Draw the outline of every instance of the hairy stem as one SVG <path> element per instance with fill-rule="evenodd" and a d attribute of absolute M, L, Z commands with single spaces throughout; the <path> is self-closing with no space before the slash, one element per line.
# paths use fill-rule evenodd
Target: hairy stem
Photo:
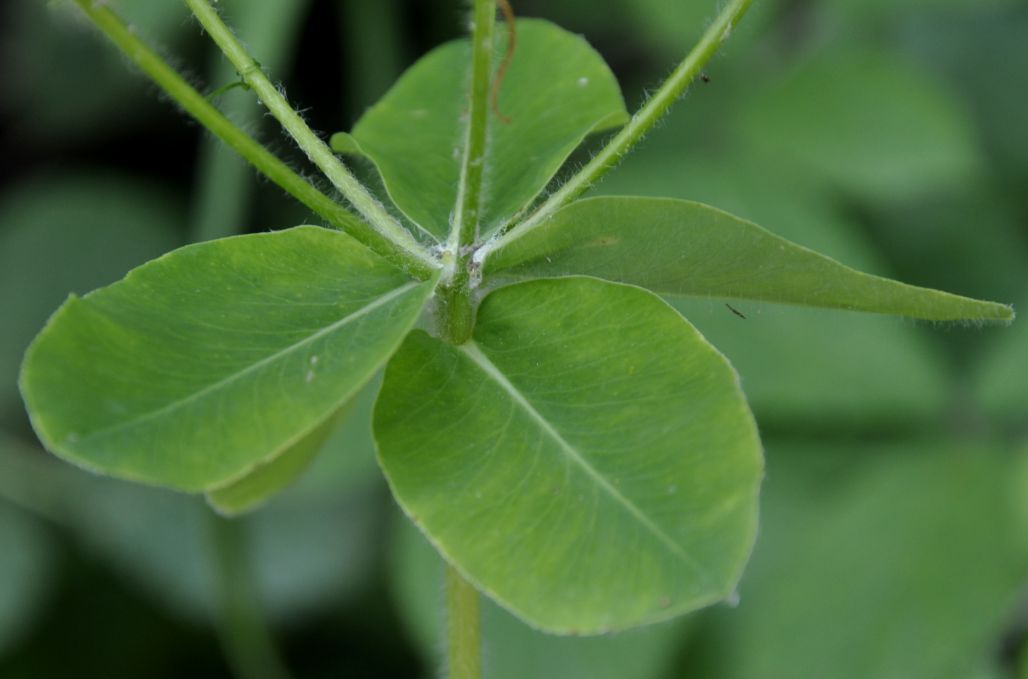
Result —
<path fill-rule="evenodd" d="M 370 224 L 381 236 L 389 240 L 409 257 L 420 262 L 422 267 L 439 268 L 437 260 L 398 222 L 384 208 L 342 163 L 325 143 L 290 105 L 283 94 L 270 80 L 213 8 L 208 0 L 186 0 L 187 4 L 204 28 L 234 66 L 242 79 L 254 92 L 315 165 L 319 168 L 344 197 Z"/>
<path fill-rule="evenodd" d="M 728 38 L 732 30 L 748 9 L 753 0 L 732 0 L 722 11 L 706 31 L 697 44 L 655 93 L 636 113 L 625 127 L 584 167 L 541 205 L 527 218 L 482 247 L 476 254 L 476 262 L 481 263 L 493 251 L 531 231 L 547 221 L 556 211 L 577 199 L 621 160 L 669 110 Z"/>
<path fill-rule="evenodd" d="M 190 224 L 193 241 L 204 241 L 234 235 L 245 230 L 247 207 L 254 187 L 253 176 L 246 164 L 218 139 L 211 137 L 204 141 L 197 166 L 194 192 L 196 199 Z M 241 31 L 248 36 L 251 45 L 275 67 L 283 69 L 290 58 L 291 50 L 310 4 L 309 0 L 293 0 L 289 2 L 254 5 L 245 0 L 241 5 Z M 256 124 L 261 116 L 258 103 L 239 89 L 224 95 L 216 102 L 228 117 L 242 125 Z M 235 72 L 218 51 L 209 68 L 211 83 L 229 83 L 236 78 Z"/>
<path fill-rule="evenodd" d="M 486 152 L 493 43 L 496 10 L 494 0 L 475 0 L 474 29 L 472 39 L 472 67 L 469 114 L 460 175 L 454 221 L 449 242 L 451 249 L 472 244 L 476 236 L 481 198 L 481 191 Z"/>
<path fill-rule="evenodd" d="M 245 534 L 237 521 L 232 521 L 209 513 L 222 609 L 222 618 L 220 628 L 222 643 L 234 674 L 240 679 L 288 679 L 289 675 L 279 655 L 261 613 L 256 590 L 246 552 Z"/>
<path fill-rule="evenodd" d="M 448 657 L 449 679 L 481 679 L 480 599 L 477 590 L 469 583 L 451 566 L 447 565 L 447 597 L 449 642 Z"/>
<path fill-rule="evenodd" d="M 382 256 L 403 267 L 413 275 L 423 279 L 429 278 L 437 267 L 423 262 L 398 249 L 396 245 L 382 236 L 351 212 L 314 187 L 227 118 L 201 94 L 187 82 L 152 49 L 147 45 L 109 8 L 104 0 L 74 0 L 85 14 L 125 55 L 188 113 L 211 132 L 235 150 L 260 172 L 333 226 L 344 231 Z"/>
<path fill-rule="evenodd" d="M 469 99 L 469 119 L 466 132 L 454 219 L 448 243 L 448 280 L 443 283 L 439 296 L 443 330 L 453 344 L 461 344 L 469 339 L 473 329 L 474 313 L 471 288 L 472 247 L 477 237 L 490 108 L 489 104 L 492 72 L 493 41 L 496 17 L 495 0 L 475 0 L 474 7 L 472 46 L 471 85 Z"/>

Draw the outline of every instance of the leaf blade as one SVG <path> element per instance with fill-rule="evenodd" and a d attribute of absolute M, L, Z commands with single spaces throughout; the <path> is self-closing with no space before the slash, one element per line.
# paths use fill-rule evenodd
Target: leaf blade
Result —
<path fill-rule="evenodd" d="M 484 275 L 542 276 L 587 275 L 638 285 L 666 295 L 705 296 L 784 303 L 901 315 L 919 319 L 945 321 L 965 319 L 1008 322 L 1014 318 L 1010 307 L 910 285 L 856 271 L 829 258 L 778 237 L 757 225 L 703 204 L 683 200 L 623 197 L 600 197 L 581 201 L 557 213 L 551 221 L 490 254 L 484 264 Z"/>
<path fill-rule="evenodd" d="M 677 313 L 653 295 L 637 288 L 578 278 L 524 283 L 493 292 L 481 305 L 473 343 L 454 348 L 419 332 L 412 333 L 388 367 L 374 421 L 380 460 L 396 497 L 442 552 L 495 600 L 535 627 L 558 632 L 595 633 L 663 619 L 728 597 L 746 559 L 755 529 L 755 505 L 761 465 L 756 431 L 730 366 Z"/>
<path fill-rule="evenodd" d="M 581 38 L 543 20 L 523 19 L 518 21 L 518 47 L 499 94 L 498 107 L 511 122 L 505 125 L 490 114 L 490 142 L 487 154 L 481 218 L 484 233 L 491 232 L 523 208 L 546 186 L 565 159 L 590 134 L 621 125 L 629 118 L 616 80 L 600 56 Z M 465 78 L 453 76 L 466 71 L 470 49 L 467 39 L 442 45 L 413 66 L 382 99 L 359 120 L 351 134 L 335 136 L 333 145 L 339 152 L 364 154 L 376 164 L 392 200 L 412 221 L 441 241 L 447 239 L 450 215 L 456 203 L 464 125 L 461 120 L 467 97 Z M 505 47 L 505 38 L 496 41 L 498 55 Z M 412 127 L 418 129 L 418 136 L 409 134 Z"/>
<path fill-rule="evenodd" d="M 411 282 L 402 273 L 343 234 L 315 227 L 299 227 L 287 231 L 230 238 L 182 248 L 131 272 L 123 281 L 65 303 L 30 347 L 22 370 L 21 388 L 37 433 L 50 449 L 71 462 L 108 474 L 189 491 L 207 490 L 237 480 L 304 437 L 360 388 L 389 356 L 418 317 L 433 284 Z"/>

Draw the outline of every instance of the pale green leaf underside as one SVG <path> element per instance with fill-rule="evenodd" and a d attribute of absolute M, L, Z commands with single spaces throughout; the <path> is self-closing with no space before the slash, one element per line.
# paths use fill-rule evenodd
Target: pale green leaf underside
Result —
<path fill-rule="evenodd" d="M 484 274 L 523 277 L 587 275 L 638 285 L 666 295 L 711 296 L 883 313 L 937 321 L 965 320 L 1010 321 L 1014 315 L 1010 307 L 910 285 L 859 272 L 815 252 L 785 240 L 756 225 L 704 204 L 672 199 L 624 197 L 603 197 L 581 201 L 558 212 L 549 222 L 491 254 L 485 262 Z"/>
<path fill-rule="evenodd" d="M 328 418 L 374 374 L 414 324 L 431 290 L 431 283 L 417 284 L 344 234 L 315 227 L 297 227 L 288 231 L 236 237 L 182 248 L 132 271 L 124 280 L 80 298 L 72 297 L 58 310 L 30 348 L 22 368 L 21 388 L 38 435 L 48 448 L 73 463 L 110 475 L 192 491 L 209 490 L 233 482 L 297 443 Z"/>
<path fill-rule="evenodd" d="M 661 620 L 717 601 L 731 594 L 755 538 L 757 494 L 763 464 L 756 429 L 731 367 L 677 312 L 643 289 L 586 278 L 523 282 L 491 293 L 480 306 L 473 341 L 455 348 L 418 331 L 411 334 L 388 366 L 374 421 L 380 459 L 398 501 L 441 551 L 483 590 L 532 626 L 561 633 L 596 633 Z"/>
<path fill-rule="evenodd" d="M 296 481 L 304 473 L 351 409 L 353 403 L 352 399 L 334 415 L 321 424 L 298 442 L 267 463 L 259 466 L 246 476 L 231 484 L 208 492 L 206 501 L 219 513 L 226 516 L 236 516 L 255 509 Z"/>
<path fill-rule="evenodd" d="M 628 118 L 617 81 L 603 60 L 582 38 L 543 20 L 518 20 L 517 49 L 498 95 L 499 111 L 511 121 L 507 125 L 490 112 L 488 149 L 485 163 L 481 218 L 482 232 L 487 234 L 511 218 L 543 189 L 569 155 L 588 134 L 624 124 Z M 391 199 L 410 219 L 441 241 L 450 231 L 450 215 L 456 204 L 468 104 L 469 40 L 458 40 L 439 47 L 417 62 L 376 105 L 361 118 L 350 135 L 340 134 L 333 138 L 333 147 L 340 152 L 364 154 L 376 163 Z M 496 47 L 498 62 L 506 47 L 505 33 L 501 25 Z"/>

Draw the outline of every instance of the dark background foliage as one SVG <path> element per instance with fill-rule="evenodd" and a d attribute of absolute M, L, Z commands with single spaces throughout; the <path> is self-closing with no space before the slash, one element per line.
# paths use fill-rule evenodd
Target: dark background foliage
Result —
<path fill-rule="evenodd" d="M 63 298 L 114 281 L 132 266 L 191 240 L 290 226 L 313 218 L 237 162 L 132 69 L 65 3 L 9 0 L 0 6 L 0 571 L 0 677 L 220 677 L 232 675 L 231 601 L 239 583 L 249 583 L 295 677 L 430 677 L 440 663 L 437 562 L 399 519 L 375 467 L 367 423 L 371 393 L 300 484 L 253 516 L 228 526 L 196 499 L 94 477 L 52 459 L 35 445 L 15 387 L 20 353 Z M 487 668 L 503 677 L 827 677 L 1028 677 L 1028 328 L 933 326 L 867 315 L 743 304 L 744 321 L 715 300 L 680 302 L 680 308 L 737 365 L 764 434 L 768 458 L 762 534 L 736 606 L 719 606 L 681 621 L 607 639 L 545 639 L 491 607 L 487 614 Z M 854 266 L 921 284 L 1026 307 L 1028 293 L 1028 7 L 1019 0 L 759 0 L 744 25 L 673 114 L 599 191 L 689 197 L 727 209 Z M 224 0 L 228 16 L 318 131 L 346 130 L 414 58 L 463 31 L 466 9 L 458 0 Z M 686 51 L 718 5 L 710 0 L 514 0 L 519 15 L 546 17 L 585 35 L 613 66 L 632 109 Z M 205 91 L 230 83 L 234 76 L 177 0 L 112 0 L 112 4 Z M 234 117 L 307 172 L 288 140 L 237 90 L 219 99 Z"/>

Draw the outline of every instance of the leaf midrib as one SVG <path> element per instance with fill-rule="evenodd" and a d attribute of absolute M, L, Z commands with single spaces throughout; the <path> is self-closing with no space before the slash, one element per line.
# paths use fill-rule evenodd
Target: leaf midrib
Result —
<path fill-rule="evenodd" d="M 633 502 L 626 497 L 573 446 L 559 432 L 506 377 L 503 373 L 481 350 L 472 340 L 458 347 L 487 377 L 498 384 L 539 426 L 551 439 L 555 441 L 563 452 L 591 478 L 620 506 L 633 517 L 670 551 L 695 570 L 697 574 L 709 584 L 712 582 L 708 572 L 695 558 L 690 555 Z"/>
<path fill-rule="evenodd" d="M 264 358 L 202 389 L 159 408 L 137 416 L 129 420 L 90 432 L 79 438 L 79 443 L 105 436 L 117 431 L 128 428 L 172 412 L 235 382 L 240 379 L 343 327 L 351 322 L 368 314 L 420 285 L 420 282 L 410 282 L 383 295 L 356 311 L 328 325 L 297 342 L 287 346 Z"/>

